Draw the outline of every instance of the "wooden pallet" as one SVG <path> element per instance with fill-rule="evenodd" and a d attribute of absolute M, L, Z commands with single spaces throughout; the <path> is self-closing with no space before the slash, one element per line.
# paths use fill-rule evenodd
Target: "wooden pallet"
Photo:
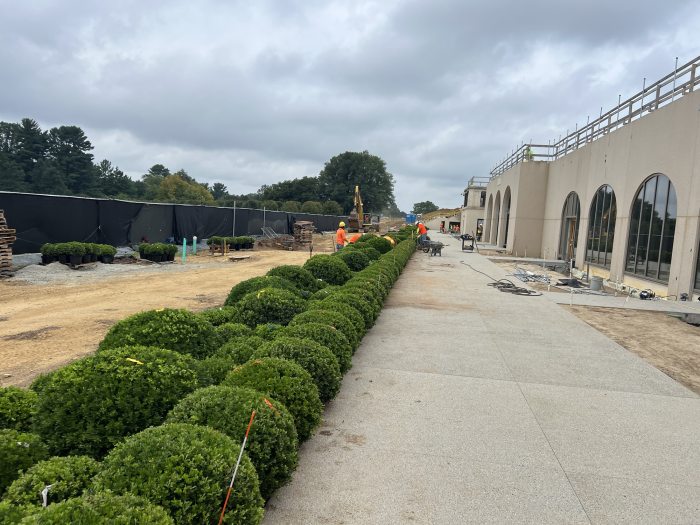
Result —
<path fill-rule="evenodd" d="M 4 215 L 4 210 L 0 210 L 0 276 L 4 277 L 12 275 L 12 250 L 11 245 L 16 239 L 16 230 L 8 228 L 8 224 Z"/>

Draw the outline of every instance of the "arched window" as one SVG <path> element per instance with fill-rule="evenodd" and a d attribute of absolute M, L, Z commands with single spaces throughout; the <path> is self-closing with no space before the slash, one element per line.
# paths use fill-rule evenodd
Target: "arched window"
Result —
<path fill-rule="evenodd" d="M 641 185 L 634 200 L 630 217 L 630 227 L 628 241 L 626 271 L 644 277 L 661 281 L 668 282 L 669 278 L 675 230 L 677 209 L 677 203 L 675 190 L 668 177 L 662 174 L 654 174 Z"/>
<path fill-rule="evenodd" d="M 614 236 L 614 232 L 616 219 L 616 201 L 614 192 L 609 185 L 604 185 L 599 188 L 592 201 L 589 213 L 588 234 L 586 257 L 586 261 L 606 267 L 610 267 Z"/>
<path fill-rule="evenodd" d="M 562 211 L 562 218 L 560 234 L 560 245 L 559 250 L 560 258 L 567 260 L 575 259 L 575 254 L 577 243 L 578 233 L 578 229 L 580 218 L 580 202 L 578 196 L 575 192 L 570 192 L 565 201 Z"/>

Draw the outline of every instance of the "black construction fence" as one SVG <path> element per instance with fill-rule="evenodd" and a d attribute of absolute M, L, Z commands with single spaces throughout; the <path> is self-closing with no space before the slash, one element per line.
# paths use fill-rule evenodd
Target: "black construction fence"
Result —
<path fill-rule="evenodd" d="M 177 204 L 145 203 L 117 200 L 7 192 L 0 191 L 0 209 L 4 209 L 9 228 L 17 230 L 17 239 L 13 246 L 13 253 L 17 254 L 38 252 L 42 244 L 47 243 L 74 241 L 99 243 L 120 246 L 136 244 L 144 240 L 151 242 L 164 242 L 171 239 L 179 243 L 184 238 L 190 239 L 194 236 L 204 239 L 214 236 L 262 235 L 262 227 L 269 227 L 279 234 L 291 234 L 295 221 L 312 221 L 318 231 L 333 231 L 345 217 L 253 209 Z"/>

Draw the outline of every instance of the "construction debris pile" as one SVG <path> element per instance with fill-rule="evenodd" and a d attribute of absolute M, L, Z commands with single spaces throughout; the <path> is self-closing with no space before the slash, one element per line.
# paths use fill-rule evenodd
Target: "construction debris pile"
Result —
<path fill-rule="evenodd" d="M 0 210 L 0 277 L 8 277 L 12 275 L 12 252 L 11 245 L 16 239 L 16 230 L 8 228 L 7 222 L 4 215 L 4 210 Z"/>

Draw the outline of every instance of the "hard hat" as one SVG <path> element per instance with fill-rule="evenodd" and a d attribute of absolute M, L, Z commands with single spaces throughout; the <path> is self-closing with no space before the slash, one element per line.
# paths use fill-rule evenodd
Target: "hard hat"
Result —
<path fill-rule="evenodd" d="M 346 223 L 342 221 L 339 223 L 339 227 L 343 227 L 347 226 L 344 224 Z"/>

